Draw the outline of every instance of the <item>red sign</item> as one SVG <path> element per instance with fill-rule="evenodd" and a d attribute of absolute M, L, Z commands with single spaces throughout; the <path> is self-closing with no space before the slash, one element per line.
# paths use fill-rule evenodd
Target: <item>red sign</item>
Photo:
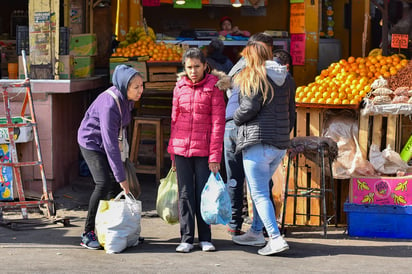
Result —
<path fill-rule="evenodd" d="M 392 34 L 391 47 L 394 48 L 404 48 L 404 49 L 408 48 L 408 34 Z"/>
<path fill-rule="evenodd" d="M 304 34 L 291 34 L 290 55 L 291 53 L 292 59 L 292 64 L 295 65 L 305 65 L 305 45 L 306 35 Z"/>

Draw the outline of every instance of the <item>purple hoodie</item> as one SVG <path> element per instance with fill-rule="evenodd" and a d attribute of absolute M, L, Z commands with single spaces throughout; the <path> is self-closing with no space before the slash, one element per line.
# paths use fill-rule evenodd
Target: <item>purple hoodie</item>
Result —
<path fill-rule="evenodd" d="M 86 112 L 78 130 L 78 142 L 80 146 L 86 149 L 105 153 L 112 171 L 117 182 L 123 182 L 126 178 L 120 152 L 118 137 L 121 124 L 124 128 L 131 122 L 131 111 L 134 106 L 134 102 L 127 99 L 127 87 L 131 78 L 138 72 L 132 68 L 124 65 L 118 65 L 113 74 L 113 86 L 109 88 L 118 96 L 122 114 L 120 114 L 119 109 L 113 97 L 108 92 L 103 92 L 95 99 Z"/>

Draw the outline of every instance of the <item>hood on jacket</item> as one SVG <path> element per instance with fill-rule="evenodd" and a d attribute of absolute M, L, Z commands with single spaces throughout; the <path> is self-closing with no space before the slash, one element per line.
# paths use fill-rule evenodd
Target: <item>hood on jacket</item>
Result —
<path fill-rule="evenodd" d="M 265 65 L 267 71 L 267 75 L 273 80 L 276 85 L 281 86 L 284 84 L 286 78 L 288 73 L 287 66 L 281 65 L 278 62 L 274 61 L 267 61 L 266 60 Z"/>
<path fill-rule="evenodd" d="M 286 66 L 281 65 L 277 62 L 276 61 L 268 60 L 265 65 L 267 71 L 267 75 L 273 80 L 276 85 L 281 86 L 282 86 L 286 78 L 288 72 Z M 245 67 L 246 63 L 245 59 L 242 57 L 232 68 L 230 72 L 229 71 L 229 76 L 233 76 L 239 72 Z"/>
<path fill-rule="evenodd" d="M 113 84 L 120 92 L 123 96 L 125 98 L 127 98 L 127 91 L 128 85 L 130 81 L 133 76 L 139 73 L 138 71 L 131 67 L 122 64 L 117 66 L 116 67 L 113 74 L 112 80 Z"/>
<path fill-rule="evenodd" d="M 231 86 L 231 80 L 230 76 L 226 75 L 224 72 L 216 70 L 213 70 L 210 74 L 215 76 L 219 79 L 215 85 L 217 88 L 223 91 L 224 91 L 230 88 Z M 184 71 L 177 74 L 177 81 L 179 81 L 184 77 L 182 76 L 187 76 L 187 73 Z"/>

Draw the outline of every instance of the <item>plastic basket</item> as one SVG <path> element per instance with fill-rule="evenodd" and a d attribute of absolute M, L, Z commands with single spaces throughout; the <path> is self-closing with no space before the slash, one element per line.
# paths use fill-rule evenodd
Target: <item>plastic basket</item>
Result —
<path fill-rule="evenodd" d="M 348 232 L 349 236 L 368 237 L 412 239 L 412 206 L 380 205 L 363 205 L 348 203 L 344 203 L 344 210 L 347 214 L 348 226 Z"/>

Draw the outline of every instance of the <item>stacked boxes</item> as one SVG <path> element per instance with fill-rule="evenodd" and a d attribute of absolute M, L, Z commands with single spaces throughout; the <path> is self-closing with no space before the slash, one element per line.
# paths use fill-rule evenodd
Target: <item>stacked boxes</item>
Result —
<path fill-rule="evenodd" d="M 95 56 L 97 52 L 97 42 L 95 34 L 75 34 L 71 35 L 70 42 L 70 55 L 74 55 L 74 78 L 79 78 L 90 77 L 94 75 L 94 66 Z"/>
<path fill-rule="evenodd" d="M 412 190 L 409 184 L 412 180 L 412 176 L 405 176 L 401 177 L 355 177 L 350 180 L 349 201 L 344 204 L 344 210 L 347 214 L 348 226 L 348 232 L 350 236 L 369 237 L 396 238 L 412 238 L 412 202 Z"/>

